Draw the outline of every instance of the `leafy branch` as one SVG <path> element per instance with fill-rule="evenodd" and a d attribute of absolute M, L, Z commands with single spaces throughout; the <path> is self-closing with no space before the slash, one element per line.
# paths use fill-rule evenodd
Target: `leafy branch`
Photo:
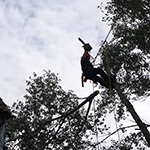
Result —
<path fill-rule="evenodd" d="M 55 118 L 52 118 L 51 120 L 51 118 L 44 121 L 39 124 L 39 128 L 38 126 L 37 129 L 33 131 L 34 133 L 32 134 L 36 134 L 41 128 L 42 127 L 47 124 L 52 122 L 53 121 L 61 119 L 65 120 L 65 118 L 73 113 L 79 109 L 88 102 L 89 102 L 89 104 L 86 114 L 85 118 L 82 124 L 82 127 L 81 127 L 79 132 L 78 133 L 82 130 L 83 127 L 85 122 L 86 122 L 88 114 L 89 113 L 92 101 L 96 95 L 97 96 L 99 93 L 99 91 L 96 91 L 94 92 L 85 99 L 87 100 L 85 100 L 80 104 L 74 108 L 74 109 L 67 112 L 62 115 Z"/>

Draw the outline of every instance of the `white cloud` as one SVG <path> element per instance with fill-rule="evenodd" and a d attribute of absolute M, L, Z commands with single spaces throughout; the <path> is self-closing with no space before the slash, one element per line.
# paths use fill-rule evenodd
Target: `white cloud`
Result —
<path fill-rule="evenodd" d="M 10 105 L 17 99 L 22 99 L 25 93 L 25 82 L 28 78 L 34 72 L 41 74 L 43 69 L 49 69 L 56 73 L 59 73 L 59 75 L 62 80 L 62 85 L 67 89 L 71 89 L 75 91 L 78 95 L 89 95 L 92 85 L 86 84 L 85 88 L 81 88 L 81 81 L 80 58 L 83 52 L 81 43 L 79 43 L 77 38 L 80 36 L 87 42 L 91 42 L 92 46 L 98 48 L 100 42 L 105 36 L 108 29 L 101 21 L 101 14 L 97 7 L 100 2 L 93 0 L 85 1 L 87 0 L 73 0 L 75 1 L 69 0 L 60 1 L 50 0 L 24 0 L 20 1 L 16 0 L 6 0 L 0 2 L 0 7 L 1 11 L 0 16 L 0 48 L 1 53 L 0 58 L 1 76 L 0 81 L 2 86 L 0 88 L 1 93 L 0 94 L 3 99 Z M 94 48 L 94 52 L 98 51 Z"/>
<path fill-rule="evenodd" d="M 81 87 L 81 79 L 80 58 L 83 52 L 82 45 L 78 40 L 78 36 L 82 38 L 87 42 L 91 43 L 93 49 L 92 54 L 96 54 L 102 39 L 103 41 L 110 29 L 101 20 L 102 15 L 100 11 L 97 7 L 101 1 L 93 0 L 23 0 L 4 0 L 0 2 L 0 11 L 1 9 L 0 18 L 0 66 L 1 70 L 0 79 L 0 95 L 8 105 L 12 105 L 12 103 L 18 99 L 22 99 L 25 94 L 26 82 L 33 72 L 41 74 L 44 69 L 52 71 L 59 74 L 60 79 L 62 80 L 61 85 L 66 89 L 74 90 L 77 95 L 81 97 L 87 96 L 93 92 L 92 83 L 88 82 L 86 83 L 84 88 Z"/>

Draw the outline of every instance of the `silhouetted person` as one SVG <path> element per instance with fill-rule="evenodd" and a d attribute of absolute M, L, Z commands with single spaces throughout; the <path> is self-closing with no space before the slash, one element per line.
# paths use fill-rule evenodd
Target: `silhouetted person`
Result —
<path fill-rule="evenodd" d="M 109 78 L 107 74 L 100 68 L 94 68 L 91 62 L 90 61 L 90 57 L 91 57 L 89 53 L 92 49 L 92 47 L 88 44 L 84 44 L 83 49 L 84 47 L 84 53 L 82 57 L 81 58 L 81 67 L 83 72 L 83 76 L 87 79 L 91 80 L 95 83 L 97 83 L 97 82 L 101 84 L 101 85 L 107 87 L 105 88 L 109 88 L 110 87 L 109 82 Z M 112 83 L 115 78 L 114 76 L 114 79 L 111 79 L 111 82 Z M 113 86 L 111 83 L 112 88 L 113 88 Z"/>

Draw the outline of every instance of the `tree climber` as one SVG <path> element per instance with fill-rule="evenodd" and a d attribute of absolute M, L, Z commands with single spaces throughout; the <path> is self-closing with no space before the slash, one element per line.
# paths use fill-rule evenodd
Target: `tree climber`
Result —
<path fill-rule="evenodd" d="M 88 79 L 91 80 L 95 83 L 97 84 L 97 82 L 101 84 L 101 85 L 107 87 L 105 88 L 110 88 L 109 82 L 109 78 L 107 74 L 100 68 L 98 67 L 99 68 L 94 68 L 91 62 L 90 61 L 90 57 L 91 57 L 89 53 L 92 49 L 92 48 L 89 43 L 85 44 L 79 37 L 79 39 L 84 45 L 83 44 L 84 52 L 84 53 L 82 57 L 81 58 L 81 68 L 83 72 L 82 76 L 82 87 L 83 85 L 83 80 L 87 81 L 86 80 Z M 115 79 L 115 75 L 114 77 L 110 77 L 111 86 L 113 89 L 113 85 L 112 84 Z M 84 80 L 83 78 L 84 76 L 85 78 Z"/>
<path fill-rule="evenodd" d="M 5 121 L 9 119 L 14 117 L 13 114 L 12 116 L 10 111 L 11 110 L 9 110 L 7 105 L 5 104 L 1 98 L 0 99 L 0 150 L 3 150 L 4 144 L 4 139 L 5 125 Z"/>

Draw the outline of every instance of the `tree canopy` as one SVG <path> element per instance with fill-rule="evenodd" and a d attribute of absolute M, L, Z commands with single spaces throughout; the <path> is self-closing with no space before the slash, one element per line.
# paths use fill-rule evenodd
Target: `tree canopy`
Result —
<path fill-rule="evenodd" d="M 102 47 L 99 49 L 103 51 L 102 56 L 102 66 L 104 66 L 105 70 L 109 69 L 110 73 L 117 75 L 117 81 L 120 85 L 120 88 L 126 99 L 130 101 L 133 100 L 137 102 L 140 97 L 144 97 L 145 99 L 149 96 L 150 92 L 150 55 L 149 51 L 150 47 L 149 40 L 150 42 L 150 34 L 149 30 L 150 24 L 150 5 L 148 0 L 134 0 L 136 1 L 128 0 L 123 0 L 119 1 L 115 0 L 111 0 L 105 8 L 105 14 L 104 21 L 108 22 L 111 27 L 112 31 L 113 38 Z M 120 96 L 118 99 L 118 95 L 114 90 L 112 94 L 114 98 L 111 100 L 109 93 L 103 92 L 103 95 L 105 95 L 105 99 L 110 99 L 111 103 L 108 104 L 109 110 L 110 110 L 112 104 L 114 104 L 116 111 L 117 116 L 116 120 L 119 121 L 126 118 L 126 113 L 127 111 L 124 104 L 120 100 Z M 132 136 L 128 136 L 126 137 L 116 145 L 117 142 L 114 142 L 113 147 L 122 147 L 121 145 L 127 146 L 126 149 L 128 149 L 127 147 L 133 148 L 134 146 L 138 147 L 141 143 L 137 141 L 144 141 L 142 142 L 145 144 L 142 133 L 141 132 L 137 133 L 136 131 L 130 135 Z M 139 138 L 143 140 L 132 140 Z"/>
<path fill-rule="evenodd" d="M 78 97 L 71 91 L 65 92 L 59 84 L 59 79 L 55 74 L 50 71 L 46 71 L 42 76 L 39 76 L 35 73 L 27 82 L 27 93 L 25 96 L 25 102 L 19 101 L 15 103 L 12 108 L 14 113 L 17 118 L 11 122 L 8 122 L 6 132 L 6 144 L 10 149 L 14 150 L 15 148 L 23 150 L 31 149 L 34 150 L 39 150 L 44 149 L 42 150 L 58 149 L 62 150 L 67 149 L 83 149 L 88 148 L 92 143 L 85 137 L 89 137 L 86 132 L 88 125 L 90 128 L 90 124 L 88 124 L 88 121 L 84 120 L 85 115 L 85 111 L 83 107 L 77 110 L 73 113 L 59 119 L 51 121 L 50 120 L 59 116 L 63 116 L 67 112 L 74 109 L 78 104 Z M 83 120 L 84 122 L 84 128 L 83 125 Z"/>
<path fill-rule="evenodd" d="M 126 120 L 129 114 L 129 109 L 125 107 L 125 103 L 122 102 L 122 97 L 117 93 L 121 92 L 127 101 L 135 100 L 136 102 L 141 97 L 147 98 L 150 94 L 150 55 L 149 51 L 150 47 L 150 4 L 148 0 L 111 0 L 105 8 L 105 16 L 103 20 L 109 23 L 111 27 L 113 38 L 102 47 L 100 47 L 102 60 L 101 64 L 107 72 L 116 75 L 116 85 L 119 84 L 119 88 L 111 89 L 112 90 L 104 89 L 100 91 L 101 99 L 99 98 L 95 100 L 96 108 L 95 106 L 94 114 L 90 112 L 87 118 L 87 111 L 82 107 L 66 117 L 50 121 L 51 119 L 59 117 L 72 110 L 79 105 L 78 97 L 71 91 L 65 92 L 59 84 L 59 78 L 53 73 L 47 70 L 41 77 L 34 73 L 33 77 L 30 77 L 27 83 L 27 93 L 25 96 L 25 102 L 19 101 L 14 104 L 12 108 L 17 117 L 13 122 L 8 122 L 6 131 L 6 143 L 10 149 L 14 149 L 16 147 L 21 150 L 28 149 L 36 150 L 39 149 L 47 150 L 52 149 L 66 149 L 71 150 L 95 149 L 98 144 L 98 148 L 106 150 L 121 149 L 132 149 L 136 147 L 136 149 L 144 149 L 147 145 L 145 138 L 140 130 L 134 130 L 130 133 L 125 131 L 129 128 L 137 128 L 137 125 L 129 125 L 125 127 L 122 123 L 122 121 Z M 114 118 L 119 128 L 113 132 L 110 131 L 111 124 L 106 123 L 106 119 L 109 114 L 114 114 Z M 110 146 L 106 141 L 112 135 L 116 133 L 118 130 L 124 135 L 122 139 L 118 140 L 113 139 Z M 94 141 L 90 139 L 91 137 L 90 133 L 104 136 L 106 137 L 101 140 Z"/>
<path fill-rule="evenodd" d="M 150 58 L 149 50 L 150 48 L 150 30 L 149 32 L 150 24 L 150 19 L 149 12 L 150 5 L 148 0 L 136 0 L 134 1 L 130 0 L 124 1 L 126 0 L 116 1 L 118 0 L 113 0 L 109 2 L 106 8 L 107 12 L 107 16 L 105 18 L 106 22 L 108 19 L 112 27 L 113 38 L 108 45 L 106 45 L 104 53 L 107 53 L 108 60 L 111 71 L 115 74 L 121 75 L 118 77 L 123 89 L 127 89 L 133 94 L 140 96 L 149 95 L 150 83 L 149 76 L 150 68 L 148 59 Z M 103 59 L 104 58 L 105 54 L 103 54 Z"/>

